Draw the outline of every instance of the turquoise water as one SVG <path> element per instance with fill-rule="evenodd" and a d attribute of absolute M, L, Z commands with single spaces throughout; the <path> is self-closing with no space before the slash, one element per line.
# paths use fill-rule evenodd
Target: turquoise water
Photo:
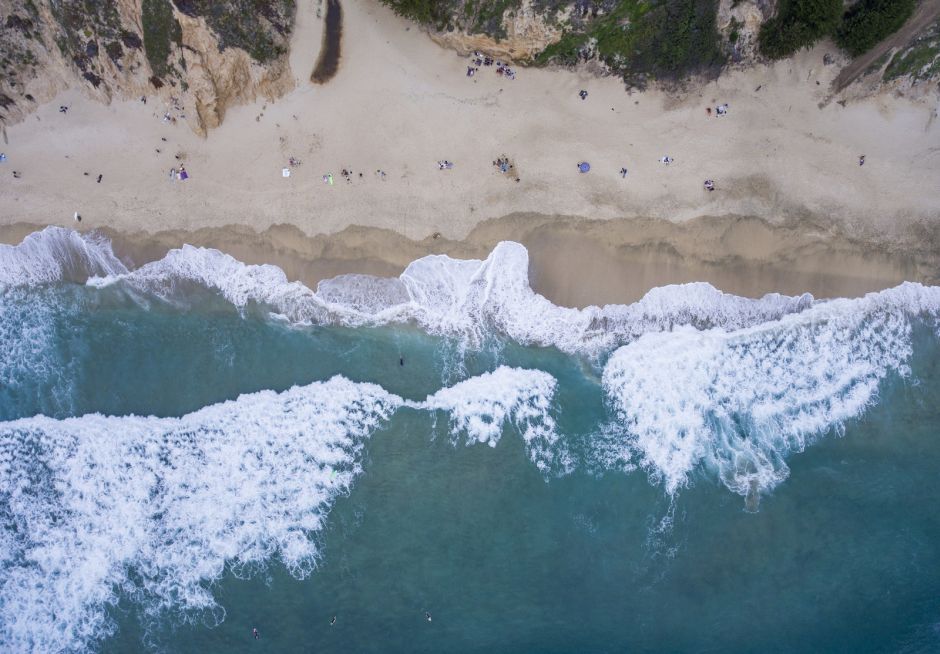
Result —
<path fill-rule="evenodd" d="M 663 288 L 636 305 L 580 314 L 549 306 L 529 292 L 519 261 L 427 261 L 406 272 L 399 287 L 387 281 L 347 277 L 312 293 L 263 270 L 194 250 L 129 273 L 105 244 L 61 230 L 0 253 L 0 635 L 4 651 L 615 652 L 633 651 L 940 652 L 940 346 L 937 289 L 910 284 L 854 301 L 771 297 L 750 301 L 695 286 Z"/>

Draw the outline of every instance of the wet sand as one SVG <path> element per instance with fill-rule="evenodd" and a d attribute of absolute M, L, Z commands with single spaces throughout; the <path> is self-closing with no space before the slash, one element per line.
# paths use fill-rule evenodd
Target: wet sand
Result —
<path fill-rule="evenodd" d="M 308 236 L 292 225 L 275 225 L 259 233 L 242 225 L 129 234 L 108 229 L 99 230 L 110 238 L 119 257 L 131 268 L 162 258 L 169 249 L 188 244 L 219 249 L 248 264 L 274 264 L 283 269 L 290 280 L 299 280 L 314 289 L 319 281 L 347 273 L 397 277 L 411 261 L 429 254 L 446 254 L 458 258 L 485 258 L 497 243 L 505 239 L 520 242 L 530 251 L 530 285 L 558 305 L 579 307 L 636 301 L 653 287 L 705 280 L 725 292 L 755 298 L 774 291 L 793 296 L 807 291 L 818 298 L 858 296 L 909 280 L 937 284 L 940 258 L 927 252 L 887 252 L 883 247 L 821 233 L 807 223 L 779 228 L 756 218 L 728 217 L 695 219 L 682 224 L 651 220 L 589 220 L 567 217 L 517 214 L 482 223 L 463 240 L 430 237 L 416 242 L 392 230 L 353 226 L 335 234 Z M 16 243 L 41 225 L 16 224 L 0 227 L 0 242 Z"/>

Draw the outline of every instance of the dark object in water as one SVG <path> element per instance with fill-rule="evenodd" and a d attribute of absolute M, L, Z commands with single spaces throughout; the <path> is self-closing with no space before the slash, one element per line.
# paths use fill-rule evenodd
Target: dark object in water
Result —
<path fill-rule="evenodd" d="M 339 0 L 327 0 L 327 10 L 321 52 L 311 76 L 311 81 L 318 84 L 326 83 L 337 73 L 341 55 L 342 21 L 342 9 Z"/>

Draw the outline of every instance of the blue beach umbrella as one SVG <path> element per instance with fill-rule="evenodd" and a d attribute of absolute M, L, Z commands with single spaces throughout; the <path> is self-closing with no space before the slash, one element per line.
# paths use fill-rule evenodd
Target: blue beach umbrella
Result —
<path fill-rule="evenodd" d="M 578 164 L 579 172 L 582 173 L 587 173 L 590 169 L 590 164 L 587 162 L 581 162 Z"/>

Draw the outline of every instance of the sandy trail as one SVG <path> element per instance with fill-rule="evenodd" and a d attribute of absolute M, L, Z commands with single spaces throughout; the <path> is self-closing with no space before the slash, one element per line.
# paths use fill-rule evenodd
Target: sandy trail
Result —
<path fill-rule="evenodd" d="M 842 69 L 833 83 L 833 89 L 838 92 L 844 89 L 861 75 L 876 61 L 881 57 L 892 50 L 906 45 L 924 29 L 932 24 L 940 15 L 940 0 L 922 0 L 916 7 L 912 15 L 899 30 L 878 44 L 870 51 L 852 60 L 846 67 Z"/>

